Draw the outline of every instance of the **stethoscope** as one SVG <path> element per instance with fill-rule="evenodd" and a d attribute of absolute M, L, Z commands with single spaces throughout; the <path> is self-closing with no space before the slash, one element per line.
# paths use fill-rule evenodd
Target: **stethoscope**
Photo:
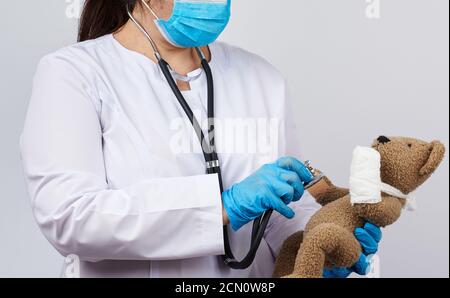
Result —
<path fill-rule="evenodd" d="M 195 49 L 201 61 L 202 67 L 206 75 L 207 83 L 207 116 L 209 120 L 208 135 L 208 140 L 205 135 L 199 123 L 190 107 L 186 101 L 174 78 L 185 81 L 188 80 L 171 69 L 170 65 L 163 59 L 154 41 L 146 30 L 133 16 L 128 6 L 127 10 L 129 17 L 137 27 L 145 36 L 149 41 L 160 68 L 170 87 L 193 127 L 201 145 L 204 158 L 206 165 L 206 174 L 217 174 L 218 176 L 221 194 L 224 191 L 220 164 L 218 156 L 216 152 L 214 136 L 212 137 L 215 128 L 214 123 L 214 84 L 212 72 L 208 62 L 200 48 Z M 225 264 L 232 269 L 246 269 L 252 264 L 254 260 L 270 218 L 274 210 L 268 210 L 260 217 L 253 222 L 250 248 L 246 256 L 240 261 L 236 260 L 232 252 L 229 240 L 228 230 L 228 226 L 223 226 L 224 244 L 224 250 L 225 254 L 222 257 Z"/>

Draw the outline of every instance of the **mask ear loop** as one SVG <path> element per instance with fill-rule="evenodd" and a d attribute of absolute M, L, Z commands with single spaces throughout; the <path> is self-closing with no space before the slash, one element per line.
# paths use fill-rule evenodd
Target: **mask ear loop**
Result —
<path fill-rule="evenodd" d="M 145 0 L 141 0 L 142 4 L 147 8 L 157 21 L 158 19 L 159 21 L 159 18 L 150 6 Z"/>
<path fill-rule="evenodd" d="M 145 36 L 150 43 L 156 57 L 157 61 L 161 61 L 162 57 L 157 48 L 156 44 L 148 32 L 140 23 L 140 22 L 135 19 L 131 12 L 129 5 L 127 5 L 127 12 L 130 19 Z M 170 65 L 168 65 L 170 72 L 175 79 L 181 81 L 186 82 L 190 82 L 195 80 L 201 76 L 201 73 L 200 73 L 193 77 L 190 77 L 178 74 L 177 72 L 172 69 Z M 142 4 L 146 7 L 155 18 L 157 21 L 159 18 L 153 10 L 148 4 L 145 0 L 141 0 Z M 200 58 L 201 59 L 205 59 L 205 57 L 200 49 L 196 48 L 196 51 Z"/>
<path fill-rule="evenodd" d="M 157 48 L 156 44 L 153 40 L 150 35 L 147 31 L 134 17 L 130 9 L 129 5 L 127 5 L 127 13 L 132 22 L 134 23 L 139 30 L 143 33 L 150 43 L 151 46 L 154 52 L 157 61 L 160 61 L 162 58 Z M 147 5 L 143 0 L 142 0 L 144 4 L 145 3 Z"/>

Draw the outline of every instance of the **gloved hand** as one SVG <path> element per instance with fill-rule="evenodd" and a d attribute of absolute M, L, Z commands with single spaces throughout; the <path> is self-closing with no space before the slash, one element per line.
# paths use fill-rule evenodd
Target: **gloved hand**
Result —
<path fill-rule="evenodd" d="M 312 175 L 302 162 L 294 158 L 288 157 L 284 157 L 273 163 L 262 166 L 258 171 L 241 182 L 234 185 L 222 193 L 223 204 L 233 230 L 237 230 L 247 223 L 259 217 L 266 211 L 270 209 L 274 209 L 283 215 L 288 218 L 293 218 L 295 214 L 293 210 L 286 205 L 293 201 L 297 201 L 304 195 L 304 183 L 308 183 L 314 179 Z"/>
<path fill-rule="evenodd" d="M 355 236 L 360 243 L 363 249 L 363 253 L 361 254 L 359 259 L 356 264 L 349 268 L 336 267 L 332 269 L 325 269 L 323 275 L 324 278 L 347 278 L 350 274 L 354 272 L 360 275 L 366 275 L 370 265 L 370 261 L 367 256 L 375 254 L 378 250 L 378 245 L 382 237 L 382 233 L 380 228 L 370 223 L 366 223 L 363 228 L 357 228 L 354 232 Z"/>

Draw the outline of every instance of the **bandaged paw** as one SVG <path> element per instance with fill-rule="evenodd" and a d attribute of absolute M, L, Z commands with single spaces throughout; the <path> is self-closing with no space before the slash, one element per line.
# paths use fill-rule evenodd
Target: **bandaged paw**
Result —
<path fill-rule="evenodd" d="M 350 182 L 350 189 L 351 203 L 354 204 L 366 203 L 371 204 L 375 204 L 381 202 L 381 185 L 382 185 L 380 172 L 381 162 L 381 158 L 379 152 L 373 148 L 365 147 L 361 147 L 357 146 L 353 152 L 353 157 L 351 165 Z"/>
<path fill-rule="evenodd" d="M 409 211 L 417 211 L 417 205 L 414 198 L 401 192 L 401 191 L 392 186 L 382 182 L 381 179 L 381 157 L 378 151 L 369 147 L 361 147 L 359 146 L 355 148 L 351 165 L 350 184 L 350 193 L 352 205 L 357 204 L 375 204 L 381 202 L 383 193 L 406 200 L 405 209 Z"/>

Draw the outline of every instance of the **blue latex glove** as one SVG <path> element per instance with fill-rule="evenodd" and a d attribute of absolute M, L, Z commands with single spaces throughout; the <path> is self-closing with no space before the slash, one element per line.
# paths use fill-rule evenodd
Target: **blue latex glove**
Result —
<path fill-rule="evenodd" d="M 349 268 L 336 267 L 332 269 L 325 269 L 323 275 L 324 278 L 347 278 L 350 274 L 354 272 L 360 275 L 366 275 L 370 265 L 370 261 L 367 256 L 375 254 L 378 250 L 378 245 L 382 237 L 382 233 L 380 228 L 370 223 L 366 223 L 363 228 L 357 228 L 354 232 L 355 236 L 360 243 L 363 250 L 363 252 L 360 257 L 356 264 Z"/>
<path fill-rule="evenodd" d="M 294 158 L 288 157 L 284 157 L 273 163 L 262 166 L 258 171 L 241 182 L 234 185 L 222 193 L 223 204 L 226 211 L 232 227 L 235 231 L 247 223 L 259 217 L 267 210 L 272 209 L 277 211 L 287 218 L 293 218 L 295 214 L 293 210 L 286 205 L 293 201 L 297 201 L 304 195 L 304 183 L 308 183 L 314 179 L 312 175 L 302 162 Z"/>

